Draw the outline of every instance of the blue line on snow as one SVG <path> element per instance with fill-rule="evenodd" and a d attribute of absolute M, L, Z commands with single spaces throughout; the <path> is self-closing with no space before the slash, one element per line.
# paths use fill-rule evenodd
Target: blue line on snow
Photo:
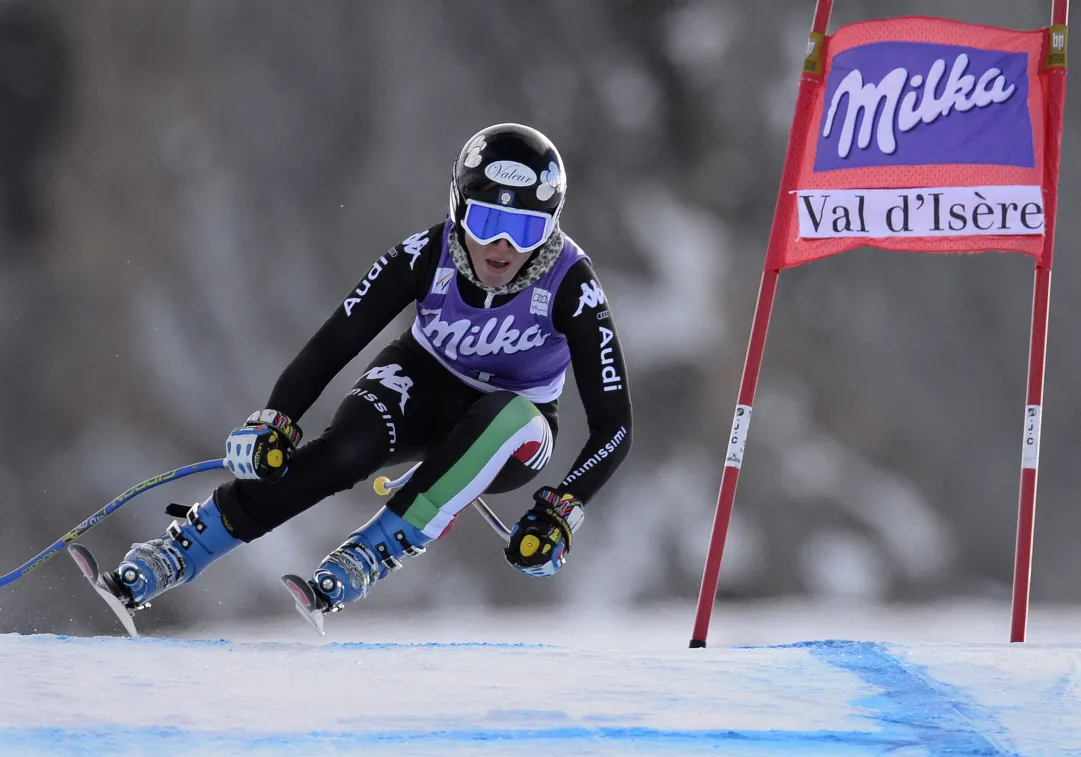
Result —
<path fill-rule="evenodd" d="M 1002 746 L 1009 736 L 989 711 L 959 689 L 935 680 L 923 669 L 887 652 L 888 646 L 869 642 L 828 641 L 783 645 L 779 648 L 801 648 L 830 666 L 850 673 L 881 692 L 852 704 L 863 708 L 868 728 L 855 731 L 710 730 L 574 725 L 543 729 L 471 728 L 423 731 L 397 730 L 378 732 L 313 731 L 301 732 L 187 730 L 163 726 L 133 728 L 102 726 L 0 728 L 0 754 L 66 754 L 65 749 L 77 749 L 79 754 L 129 754 L 136 746 L 140 751 L 167 753 L 178 748 L 210 747 L 231 752 L 255 749 L 287 752 L 323 746 L 347 748 L 402 743 L 479 745 L 515 741 L 517 749 L 529 745 L 550 748 L 564 742 L 581 747 L 593 744 L 623 749 L 634 744 L 706 749 L 733 747 L 778 749 L 796 754 L 888 754 L 905 747 L 921 746 L 930 757 L 1016 757 L 1016 753 Z M 343 648 L 359 651 L 406 648 L 472 648 L 527 649 L 546 645 L 459 642 L 415 644 L 353 643 L 318 645 L 272 642 L 254 643 L 146 638 L 140 639 L 38 636 L 33 641 L 109 645 L 148 645 L 202 647 L 295 647 L 313 650 Z"/>
<path fill-rule="evenodd" d="M 874 712 L 870 716 L 881 724 L 884 734 L 898 735 L 906 731 L 914 734 L 915 742 L 926 748 L 930 757 L 968 755 L 994 757 L 1012 757 L 1018 753 L 1000 746 L 996 741 L 1005 741 L 1008 733 L 988 712 L 959 689 L 935 680 L 922 668 L 903 661 L 888 653 L 884 645 L 871 642 L 839 641 L 805 642 L 785 646 L 809 649 L 814 656 L 834 667 L 849 671 L 870 684 L 883 690 L 881 694 L 858 703 Z M 980 722 L 987 734 L 977 731 L 974 721 Z"/>
<path fill-rule="evenodd" d="M 143 753 L 165 752 L 177 746 L 236 750 L 280 748 L 284 751 L 320 746 L 356 749 L 368 746 L 408 743 L 429 745 L 514 742 L 518 750 L 526 748 L 523 742 L 532 742 L 539 747 L 545 742 L 571 742 L 582 747 L 584 743 L 697 747 L 704 748 L 740 745 L 780 747 L 798 754 L 827 754 L 850 753 L 853 748 L 875 748 L 876 753 L 887 754 L 912 743 L 893 741 L 885 735 L 860 732 L 807 731 L 667 730 L 642 727 L 566 727 L 542 729 L 476 729 L 421 731 L 356 732 L 315 731 L 307 732 L 228 732 L 188 730 L 168 727 L 130 728 L 101 726 L 90 728 L 70 728 L 48 727 L 0 729 L 0 745 L 16 750 L 14 754 L 47 748 L 60 750 L 49 754 L 63 754 L 64 747 L 77 745 L 80 754 L 127 754 L 134 744 Z"/>

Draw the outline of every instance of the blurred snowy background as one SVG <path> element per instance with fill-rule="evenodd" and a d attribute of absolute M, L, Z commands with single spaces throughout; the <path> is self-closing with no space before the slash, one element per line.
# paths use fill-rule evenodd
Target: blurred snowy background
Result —
<path fill-rule="evenodd" d="M 0 385 L 5 433 L 0 434 L 0 573 L 15 568 L 129 486 L 164 470 L 219 455 L 226 433 L 263 404 L 277 375 L 380 253 L 444 214 L 451 161 L 463 142 L 485 124 L 509 120 L 534 124 L 560 146 L 570 175 L 564 227 L 592 254 L 618 319 L 633 380 L 637 432 L 631 457 L 591 508 L 567 572 L 546 584 L 524 578 L 506 567 L 493 534 L 468 515 L 449 538 L 372 594 L 364 611 L 500 612 L 538 603 L 584 613 L 685 605 L 696 596 L 814 0 L 559 0 L 514 4 L 492 0 L 325 0 L 317 5 L 255 0 L 0 0 Z M 1023 256 L 936 257 L 861 250 L 782 275 L 721 584 L 722 601 L 791 599 L 828 606 L 1009 601 L 1033 264 Z M 1034 562 L 1033 601 L 1047 606 L 1081 604 L 1081 514 L 1076 495 L 1081 372 L 1075 292 L 1081 287 L 1077 240 L 1081 114 L 1074 96 L 1068 102 Z M 364 483 L 233 555 L 195 584 L 164 596 L 142 622 L 145 631 L 167 633 L 236 618 L 278 618 L 292 610 L 276 576 L 308 570 L 379 505 Z M 118 628 L 63 555 L 0 593 L 0 632 L 111 632 Z M 838 1 L 831 27 L 868 18 L 916 13 L 1017 28 L 1046 26 L 1051 3 L 1004 0 Z M 141 496 L 83 540 L 111 565 L 130 543 L 162 533 L 165 503 L 201 500 L 222 478 L 207 474 Z M 563 400 L 563 429 L 547 481 L 562 478 L 586 435 L 574 389 Z M 354 360 L 301 422 L 310 437 L 318 434 L 374 349 Z M 508 520 L 527 505 L 524 492 L 491 500 Z M 381 337 L 381 343 L 407 327 L 405 314 Z"/>

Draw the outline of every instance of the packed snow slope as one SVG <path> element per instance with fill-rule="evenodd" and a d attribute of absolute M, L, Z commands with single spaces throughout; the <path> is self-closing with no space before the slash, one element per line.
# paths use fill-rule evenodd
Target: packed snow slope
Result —
<path fill-rule="evenodd" d="M 0 634 L 0 755 L 45 755 L 290 755 L 605 755 L 950 755 L 1081 755 L 1081 644 L 809 642 L 771 646 L 732 646 L 693 650 L 674 646 L 561 635 L 550 643 L 491 641 L 330 641 L 313 636 L 307 641 L 93 637 Z"/>

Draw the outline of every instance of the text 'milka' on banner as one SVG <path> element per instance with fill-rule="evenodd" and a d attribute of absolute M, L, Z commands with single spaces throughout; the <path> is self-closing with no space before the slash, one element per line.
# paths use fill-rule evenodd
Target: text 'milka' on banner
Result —
<path fill-rule="evenodd" d="M 791 242 L 776 249 L 765 267 L 782 269 L 862 246 L 894 250 L 943 253 L 997 250 L 1025 253 L 1038 260 L 1043 253 L 1046 108 L 1042 76 L 1047 30 L 1013 31 L 932 18 L 910 17 L 859 23 L 841 28 L 829 41 L 824 61 L 824 81 L 810 101 L 812 129 L 798 163 L 794 204 L 788 202 L 787 237 Z"/>

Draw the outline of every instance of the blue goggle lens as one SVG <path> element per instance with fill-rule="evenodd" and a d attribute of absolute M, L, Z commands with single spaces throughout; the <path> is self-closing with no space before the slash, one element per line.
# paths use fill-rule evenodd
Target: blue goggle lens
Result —
<path fill-rule="evenodd" d="M 501 235 L 506 235 L 514 246 L 520 251 L 530 250 L 538 246 L 544 241 L 549 219 L 546 215 L 540 214 L 536 215 L 509 211 L 477 204 L 469 204 L 465 215 L 464 224 L 469 233 L 479 242 L 486 245 Z"/>

